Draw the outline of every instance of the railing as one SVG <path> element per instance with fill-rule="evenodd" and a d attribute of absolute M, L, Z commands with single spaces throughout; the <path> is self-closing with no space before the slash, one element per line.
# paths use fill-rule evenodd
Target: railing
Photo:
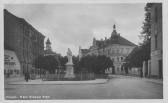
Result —
<path fill-rule="evenodd" d="M 89 73 L 76 73 L 74 78 L 65 78 L 65 74 L 48 74 L 42 75 L 42 80 L 47 81 L 60 81 L 71 80 L 75 81 L 86 80 L 93 80 L 97 78 L 107 78 L 107 76 L 103 74 L 99 74 Z"/>
<path fill-rule="evenodd" d="M 117 75 L 130 76 L 137 77 L 141 77 L 141 74 L 139 73 L 126 73 L 128 74 L 124 73 L 116 73 L 112 75 Z M 110 74 L 109 73 L 109 75 L 110 75 Z"/>

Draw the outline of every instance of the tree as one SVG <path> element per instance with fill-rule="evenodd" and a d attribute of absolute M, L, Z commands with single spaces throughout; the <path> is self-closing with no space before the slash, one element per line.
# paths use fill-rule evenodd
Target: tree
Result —
<path fill-rule="evenodd" d="M 79 69 L 78 67 L 79 71 L 84 71 L 93 72 L 97 74 L 104 74 L 105 69 L 106 69 L 113 66 L 113 63 L 111 59 L 105 56 L 97 56 L 93 55 L 91 57 L 90 55 L 83 57 L 79 62 Z"/>
<path fill-rule="evenodd" d="M 150 39 L 149 41 L 145 43 L 138 47 L 134 48 L 134 50 L 127 56 L 125 60 L 127 63 L 128 64 L 124 64 L 128 67 L 128 66 L 131 67 L 142 67 L 143 60 L 144 61 L 146 61 L 150 59 Z"/>
<path fill-rule="evenodd" d="M 37 68 L 43 69 L 49 72 L 50 73 L 55 73 L 55 69 L 58 69 L 58 59 L 57 61 L 56 57 L 52 56 L 41 56 L 37 57 L 34 61 L 34 66 Z"/>
<path fill-rule="evenodd" d="M 151 43 L 150 45 L 151 39 L 151 15 L 150 11 L 152 4 L 153 3 L 147 3 L 144 9 L 145 11 L 145 18 L 143 23 L 141 35 L 138 36 L 142 39 L 143 39 L 143 42 L 139 44 L 141 45 L 137 47 L 127 56 L 125 62 L 126 60 L 126 64 L 123 64 L 127 67 L 142 67 L 143 60 L 144 61 L 149 60 L 150 58 L 150 53 Z"/>
<path fill-rule="evenodd" d="M 153 3 L 147 3 L 144 9 L 145 11 L 145 18 L 143 23 L 142 30 L 140 37 L 142 40 L 143 38 L 143 43 L 148 42 L 146 41 L 150 41 L 151 35 L 151 15 L 150 11 L 152 4 Z"/>
<path fill-rule="evenodd" d="M 64 56 L 60 56 L 58 59 L 60 63 L 60 66 L 64 69 L 65 69 L 65 65 L 68 61 L 67 56 L 62 57 Z"/>
<path fill-rule="evenodd" d="M 73 56 L 72 58 L 74 66 L 74 71 L 75 73 L 79 71 L 79 57 L 77 56 Z"/>

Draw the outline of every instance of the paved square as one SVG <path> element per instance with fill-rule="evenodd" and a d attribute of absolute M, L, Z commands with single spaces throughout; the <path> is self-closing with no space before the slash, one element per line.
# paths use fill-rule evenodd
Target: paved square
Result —
<path fill-rule="evenodd" d="M 163 99 L 163 84 L 156 83 L 149 81 L 145 81 L 144 79 L 131 77 L 123 78 L 117 77 L 110 79 L 109 82 L 108 82 L 104 84 L 88 84 L 68 85 L 57 85 L 51 84 L 45 85 L 47 84 L 41 85 L 37 85 L 31 84 L 33 85 L 7 85 L 5 91 L 5 95 L 8 96 L 16 96 L 15 100 L 17 98 L 24 99 L 28 98 L 27 96 L 35 96 L 35 99 Z M 38 98 L 38 96 L 46 96 L 46 98 L 45 97 L 43 98 L 40 97 Z M 26 98 L 20 98 L 20 95 L 21 96 L 25 96 L 25 97 Z"/>

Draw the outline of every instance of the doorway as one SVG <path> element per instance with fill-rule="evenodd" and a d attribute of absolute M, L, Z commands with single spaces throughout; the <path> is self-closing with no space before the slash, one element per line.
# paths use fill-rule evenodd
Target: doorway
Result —
<path fill-rule="evenodd" d="M 159 78 L 162 79 L 163 77 L 163 65 L 162 67 L 163 63 L 162 65 L 162 60 L 159 60 Z"/>

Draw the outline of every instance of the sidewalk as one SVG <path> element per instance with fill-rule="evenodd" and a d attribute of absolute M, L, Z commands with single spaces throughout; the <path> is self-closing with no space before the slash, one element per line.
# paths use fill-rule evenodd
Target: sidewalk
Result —
<path fill-rule="evenodd" d="M 163 80 L 162 79 L 158 79 L 148 78 L 144 78 L 133 76 L 119 75 L 109 75 L 110 78 L 128 78 L 139 79 L 149 82 L 151 82 L 163 85 Z"/>
<path fill-rule="evenodd" d="M 34 85 L 49 84 L 64 85 L 68 85 L 69 83 L 69 85 L 73 84 L 77 85 L 75 84 L 101 84 L 109 82 L 108 81 L 108 79 L 98 79 L 94 80 L 80 81 L 42 81 L 41 79 L 38 79 L 34 80 L 29 80 L 28 82 L 24 81 L 11 82 L 7 84 L 14 85 Z"/>
<path fill-rule="evenodd" d="M 155 83 L 163 85 L 163 80 L 161 79 L 156 79 L 150 78 L 152 79 L 148 78 L 141 78 L 146 81 Z"/>

